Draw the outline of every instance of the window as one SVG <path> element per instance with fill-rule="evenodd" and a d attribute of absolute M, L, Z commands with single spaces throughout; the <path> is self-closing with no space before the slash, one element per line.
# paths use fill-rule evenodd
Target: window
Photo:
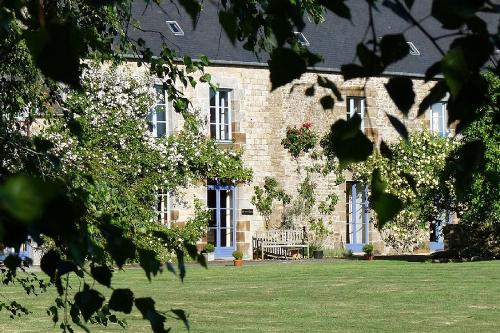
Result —
<path fill-rule="evenodd" d="M 157 217 L 157 222 L 162 224 L 169 225 L 170 223 L 169 213 L 170 211 L 170 197 L 169 193 L 162 190 L 160 190 L 157 195 L 157 203 L 156 207 Z"/>
<path fill-rule="evenodd" d="M 236 232 L 235 228 L 236 214 L 236 187 L 231 185 L 222 185 L 217 182 L 209 181 L 207 188 L 207 209 L 211 212 L 211 217 L 209 221 L 207 233 L 207 243 L 215 244 L 215 256 L 219 258 L 230 258 L 235 248 L 235 240 Z"/>
<path fill-rule="evenodd" d="M 407 43 L 409 47 L 409 54 L 415 56 L 419 56 L 420 54 L 419 50 L 416 47 L 412 42 L 407 42 Z"/>
<path fill-rule="evenodd" d="M 306 38 L 302 32 L 294 32 L 295 35 L 300 44 L 304 46 L 309 46 L 310 44 L 308 40 Z"/>
<path fill-rule="evenodd" d="M 165 90 L 164 90 L 162 85 L 155 85 L 156 104 L 151 110 L 148 117 L 149 125 L 149 129 L 154 137 L 165 137 L 168 133 L 168 129 L 169 105 Z"/>
<path fill-rule="evenodd" d="M 446 102 L 441 102 L 432 104 L 430 112 L 430 127 L 431 131 L 438 134 L 443 137 L 447 136 L 448 132 L 446 122 L 447 124 L 446 107 Z"/>
<path fill-rule="evenodd" d="M 365 103 L 365 98 L 363 97 L 347 97 L 347 119 L 349 119 L 355 115 L 356 113 L 361 119 L 361 126 L 360 130 L 364 132 L 364 125 Z"/>
<path fill-rule="evenodd" d="M 348 181 L 346 184 L 346 219 L 345 240 L 347 248 L 355 252 L 361 252 L 363 245 L 369 243 L 369 214 L 368 191 L 367 187 L 358 182 Z"/>
<path fill-rule="evenodd" d="M 216 91 L 210 88 L 210 137 L 218 141 L 231 141 L 231 104 L 230 100 L 231 96 L 231 90 L 225 89 L 219 89 Z"/>
<path fill-rule="evenodd" d="M 171 32 L 175 35 L 183 36 L 184 34 L 184 33 L 177 21 L 166 21 L 167 24 Z"/>

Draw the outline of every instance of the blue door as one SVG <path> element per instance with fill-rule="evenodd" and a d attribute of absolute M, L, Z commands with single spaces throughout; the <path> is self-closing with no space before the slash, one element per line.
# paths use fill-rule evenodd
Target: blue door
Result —
<path fill-rule="evenodd" d="M 227 185 L 212 184 L 207 187 L 207 207 L 211 212 L 211 219 L 209 223 L 207 235 L 207 242 L 213 244 L 215 247 L 215 257 L 221 259 L 232 257 L 232 253 L 235 249 L 235 240 L 236 236 L 235 223 L 236 218 L 235 199 L 235 186 Z"/>
<path fill-rule="evenodd" d="M 346 214 L 347 219 L 345 240 L 346 238 L 346 248 L 354 252 L 362 252 L 363 245 L 367 244 L 369 241 L 369 216 L 368 193 L 368 188 L 360 183 L 358 182 L 347 182 L 346 187 Z"/>
<path fill-rule="evenodd" d="M 444 250 L 444 238 L 442 233 L 442 229 L 444 225 L 451 223 L 451 215 L 449 211 L 444 211 L 440 218 L 430 223 L 430 238 L 429 247 L 431 251 L 440 251 Z"/>

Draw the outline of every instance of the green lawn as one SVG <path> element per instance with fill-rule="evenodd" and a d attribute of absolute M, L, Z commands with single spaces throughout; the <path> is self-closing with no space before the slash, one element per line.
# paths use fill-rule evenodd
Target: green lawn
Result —
<path fill-rule="evenodd" d="M 213 266 L 206 270 L 194 265 L 188 267 L 188 276 L 183 284 L 171 274 L 166 272 L 149 284 L 141 270 L 133 269 L 118 273 L 114 281 L 115 287 L 132 286 L 137 296 L 154 296 L 158 309 L 182 308 L 189 312 L 192 332 L 419 332 L 500 332 L 500 262 L 450 263 L 446 264 L 412 263 L 397 261 L 331 261 L 293 263 L 287 262 L 253 265 L 249 262 L 242 269 L 226 266 Z M 0 332 L 57 332 L 44 312 L 54 294 L 37 297 L 26 297 L 18 288 L 2 286 L 1 293 L 22 300 L 34 313 L 27 317 L 10 320 L 4 312 L 0 312 Z M 114 328 L 107 331 L 120 332 L 149 332 L 147 322 L 141 320 L 137 311 L 126 317 L 129 325 L 128 329 Z M 169 320 L 178 331 L 184 331 L 179 323 Z M 102 332 L 98 327 L 93 327 L 91 332 Z"/>

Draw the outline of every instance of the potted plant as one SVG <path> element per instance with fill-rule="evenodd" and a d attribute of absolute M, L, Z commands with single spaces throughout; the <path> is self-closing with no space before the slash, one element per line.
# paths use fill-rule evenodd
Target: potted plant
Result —
<path fill-rule="evenodd" d="M 215 246 L 213 244 L 209 243 L 207 244 L 206 244 L 202 252 L 202 253 L 206 254 L 206 257 L 207 261 L 213 261 L 215 260 L 215 256 L 214 254 L 215 250 Z"/>
<path fill-rule="evenodd" d="M 237 250 L 233 252 L 232 255 L 234 258 L 233 262 L 234 266 L 239 267 L 241 267 L 243 263 L 243 253 L 240 251 Z"/>
<path fill-rule="evenodd" d="M 365 254 L 365 258 L 368 260 L 373 260 L 374 254 L 374 249 L 373 244 L 365 244 L 362 249 Z"/>
<path fill-rule="evenodd" d="M 309 222 L 310 228 L 309 238 L 310 240 L 310 249 L 312 253 L 312 257 L 315 259 L 322 259 L 324 255 L 323 249 L 326 241 L 331 232 L 330 232 L 322 219 L 313 219 Z"/>

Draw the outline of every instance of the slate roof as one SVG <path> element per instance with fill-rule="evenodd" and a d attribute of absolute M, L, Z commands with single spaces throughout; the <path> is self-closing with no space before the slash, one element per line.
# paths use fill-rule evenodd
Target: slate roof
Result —
<path fill-rule="evenodd" d="M 188 55 L 197 59 L 202 53 L 215 63 L 261 66 L 267 65 L 268 56 L 264 55 L 258 57 L 252 52 L 243 49 L 242 44 L 232 45 L 218 21 L 218 12 L 222 7 L 219 0 L 205 0 L 195 28 L 190 17 L 176 1 L 162 1 L 160 8 L 152 3 L 147 6 L 145 0 L 137 0 L 132 7 L 132 16 L 138 20 L 143 31 L 130 31 L 130 35 L 135 38 L 142 37 L 155 55 L 159 52 L 162 42 L 166 42 L 168 46 L 174 49 L 181 55 Z M 351 0 L 346 3 L 351 9 L 352 21 L 342 19 L 328 12 L 324 23 L 317 25 L 305 19 L 306 25 L 302 32 L 310 43 L 309 49 L 323 57 L 324 61 L 316 64 L 314 70 L 338 72 L 342 64 L 356 62 L 355 52 L 358 42 L 372 38 L 368 27 L 369 18 L 367 1 Z M 386 34 L 403 32 L 407 41 L 412 42 L 420 52 L 420 55 L 410 55 L 389 67 L 386 74 L 399 74 L 422 76 L 428 67 L 441 58 L 438 51 L 419 29 L 397 15 L 387 6 L 389 2 L 383 1 L 378 3 L 378 10 L 374 12 L 374 18 L 377 36 L 382 36 Z M 419 0 L 414 3 L 411 13 L 433 36 L 442 36 L 451 32 L 441 28 L 441 24 L 430 15 L 432 0 Z M 177 21 L 184 32 L 184 36 L 176 36 L 169 29 L 165 21 Z M 443 38 L 437 42 L 446 50 L 454 38 Z M 497 27 L 491 26 L 490 32 Z M 163 36 L 156 32 L 150 31 L 160 31 Z"/>

